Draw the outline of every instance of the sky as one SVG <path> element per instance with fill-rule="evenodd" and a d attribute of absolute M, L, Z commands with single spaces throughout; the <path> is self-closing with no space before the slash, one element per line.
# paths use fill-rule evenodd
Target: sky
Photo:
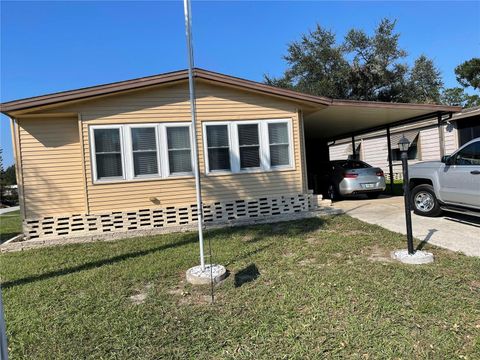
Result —
<path fill-rule="evenodd" d="M 0 41 L 0 102 L 5 101 L 182 69 L 187 68 L 187 58 L 183 6 L 183 1 L 163 1 L 132 2 L 122 1 L 46 2 L 2 1 L 0 7 L 1 16 Z M 446 87 L 458 86 L 453 69 L 462 62 L 480 54 L 480 2 L 443 1 L 413 2 L 347 1 L 325 2 L 274 1 L 254 2 L 241 1 L 221 2 L 192 1 L 194 54 L 196 66 L 210 70 L 262 82 L 264 74 L 280 76 L 288 65 L 283 59 L 289 43 L 299 39 L 302 34 L 314 28 L 317 23 L 336 32 L 339 42 L 350 28 L 359 28 L 371 33 L 382 18 L 397 19 L 397 30 L 401 35 L 399 45 L 408 52 L 407 62 L 411 64 L 419 55 L 424 54 L 433 59 L 440 70 Z M 0 121 L 1 141 L 5 166 L 13 164 L 9 122 L 3 114 Z"/>

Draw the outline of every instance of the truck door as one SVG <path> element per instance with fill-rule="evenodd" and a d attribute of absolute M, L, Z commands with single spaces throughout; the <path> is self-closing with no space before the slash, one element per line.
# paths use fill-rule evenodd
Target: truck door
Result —
<path fill-rule="evenodd" d="M 467 145 L 454 154 L 444 167 L 442 172 L 439 174 L 440 188 L 440 194 L 443 201 L 448 203 L 480 207 L 480 140 Z"/>

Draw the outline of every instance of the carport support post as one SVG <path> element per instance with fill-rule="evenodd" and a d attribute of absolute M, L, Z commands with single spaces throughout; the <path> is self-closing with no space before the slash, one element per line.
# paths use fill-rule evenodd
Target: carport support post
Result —
<path fill-rule="evenodd" d="M 387 139 L 388 159 L 389 170 L 390 178 L 390 191 L 391 195 L 394 195 L 394 177 L 393 170 L 392 157 L 391 140 L 390 131 L 390 127 L 387 127 L 386 130 Z"/>
<path fill-rule="evenodd" d="M 407 237 L 407 242 L 408 254 L 413 255 L 415 252 L 413 242 L 412 228 L 412 224 L 410 208 L 410 200 L 409 187 L 408 162 L 408 158 L 407 151 L 402 151 L 401 155 L 403 172 L 403 181 L 404 199 L 405 209 Z"/>
<path fill-rule="evenodd" d="M 352 136 L 352 154 L 353 160 L 356 160 L 356 153 L 355 142 L 355 138 L 356 137 Z"/>
<path fill-rule="evenodd" d="M 442 121 L 442 116 L 440 112 L 437 116 L 438 122 L 439 137 L 440 157 L 442 159 L 445 154 L 444 133 L 444 129 Z"/>

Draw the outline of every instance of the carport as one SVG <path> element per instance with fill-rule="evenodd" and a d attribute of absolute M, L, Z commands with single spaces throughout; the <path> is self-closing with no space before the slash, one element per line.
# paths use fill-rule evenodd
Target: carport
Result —
<path fill-rule="evenodd" d="M 444 153 L 443 132 L 443 125 L 451 118 L 453 113 L 461 111 L 461 107 L 440 105 L 369 102 L 365 101 L 337 100 L 333 99 L 328 106 L 319 110 L 313 110 L 309 111 L 305 109 L 303 113 L 307 169 L 309 181 L 311 183 L 312 175 L 321 172 L 321 164 L 329 160 L 328 146 L 334 144 L 336 140 L 350 138 L 352 142 L 351 148 L 354 156 L 357 147 L 354 139 L 360 135 L 377 131 L 384 131 L 387 138 L 388 159 L 390 180 L 390 185 L 393 185 L 392 143 L 390 133 L 391 129 L 397 127 L 428 119 L 436 119 L 439 132 L 439 145 L 442 157 Z M 389 187 L 393 190 L 393 186 Z"/>

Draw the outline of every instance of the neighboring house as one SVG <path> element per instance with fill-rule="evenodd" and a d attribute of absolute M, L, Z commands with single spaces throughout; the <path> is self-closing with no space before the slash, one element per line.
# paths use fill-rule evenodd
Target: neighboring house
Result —
<path fill-rule="evenodd" d="M 394 179 L 402 179 L 401 154 L 398 147 L 398 143 L 401 137 L 405 136 L 411 143 L 408 153 L 409 165 L 422 161 L 439 161 L 443 155 L 448 155 L 473 138 L 480 137 L 480 106 L 475 108 L 465 109 L 461 112 L 455 114 L 444 124 L 439 127 L 437 119 L 424 120 L 390 129 L 390 133 Z M 364 161 L 372 165 L 383 169 L 387 178 L 389 178 L 388 152 L 386 131 L 378 131 L 355 136 L 355 152 L 353 152 L 352 138 L 345 138 L 331 143 L 329 149 L 330 160 L 336 160 L 354 158 Z"/>
<path fill-rule="evenodd" d="M 112 233 L 128 231 L 132 234 L 160 232 L 166 228 L 181 229 L 192 227 L 197 218 L 194 177 L 192 171 L 191 119 L 187 70 L 13 101 L 1 104 L 1 111 L 12 119 L 12 131 L 24 233 L 27 239 L 82 236 L 105 237 Z M 236 223 L 302 215 L 317 208 L 317 199 L 308 188 L 306 147 L 314 156 L 309 165 L 311 172 L 323 171 L 315 166 L 325 153 L 328 139 L 381 124 L 394 124 L 432 115 L 447 116 L 460 109 L 445 106 L 378 103 L 337 100 L 304 94 L 195 68 L 198 126 L 199 160 L 202 182 L 204 218 L 206 223 Z"/>

